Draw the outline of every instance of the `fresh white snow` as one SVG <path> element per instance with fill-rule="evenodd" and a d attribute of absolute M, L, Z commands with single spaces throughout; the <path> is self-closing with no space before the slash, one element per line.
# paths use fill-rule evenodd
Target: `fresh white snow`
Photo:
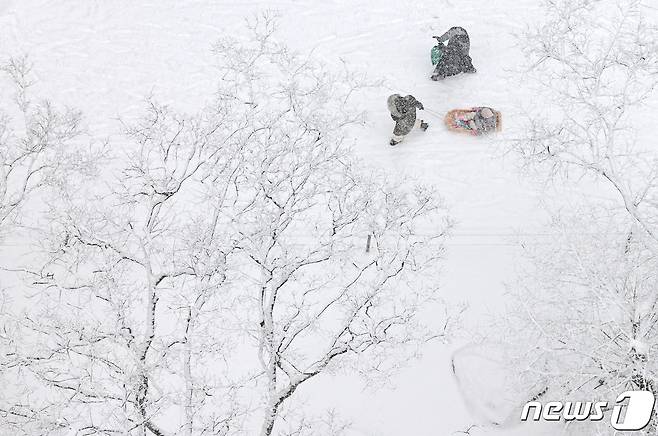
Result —
<path fill-rule="evenodd" d="M 443 292 L 447 300 L 469 304 L 465 325 L 473 332 L 504 306 L 504 281 L 512 279 L 518 256 L 515 233 L 539 243 L 542 216 L 537 191 L 518 174 L 513 157 L 504 155 L 503 137 L 513 134 L 520 109 L 532 100 L 517 80 L 522 55 L 513 36 L 536 18 L 539 2 L 528 0 L 467 1 L 447 0 L 350 1 L 346 0 L 255 1 L 167 0 L 149 1 L 119 0 L 0 0 L 0 56 L 29 54 L 42 92 L 54 101 L 82 109 L 90 133 L 111 138 L 112 147 L 121 147 L 118 118 L 129 119 L 142 112 L 144 98 L 151 94 L 174 107 L 192 111 L 214 92 L 215 72 L 211 46 L 223 33 L 241 30 L 244 17 L 267 8 L 279 11 L 280 38 L 302 52 L 312 51 L 339 69 L 344 64 L 383 84 L 360 92 L 361 108 L 368 113 L 366 125 L 350 130 L 356 151 L 365 161 L 394 175 L 407 175 L 438 186 L 457 222 L 444 268 Z M 319 408 L 332 407 L 353 423 L 358 435 L 449 435 L 481 422 L 483 411 L 467 411 L 472 402 L 463 402 L 450 370 L 450 354 L 469 340 L 466 335 L 450 345 L 431 343 L 422 358 L 405 369 L 391 383 L 395 387 L 368 391 L 356 378 L 343 374 L 319 379 L 303 393 Z M 386 97 L 392 92 L 412 93 L 429 109 L 441 115 L 450 109 L 480 105 L 489 105 L 503 112 L 503 133 L 481 139 L 447 132 L 438 116 L 420 112 L 430 124 L 428 132 L 414 131 L 399 147 L 390 147 L 387 142 L 393 126 L 385 105 Z M 441 82 L 429 81 L 431 36 L 456 25 L 465 27 L 471 35 L 471 55 L 478 74 L 453 77 Z M 470 434 L 529 434 L 519 427 L 501 430 L 474 428 Z M 485 390 L 479 405 L 497 411 L 491 389 Z M 487 382 L 474 376 L 471 385 Z M 479 372 L 477 360 L 470 367 Z"/>

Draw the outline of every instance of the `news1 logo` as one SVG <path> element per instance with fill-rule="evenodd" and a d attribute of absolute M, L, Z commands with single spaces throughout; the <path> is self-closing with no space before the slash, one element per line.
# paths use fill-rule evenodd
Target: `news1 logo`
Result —
<path fill-rule="evenodd" d="M 566 421 L 600 421 L 604 419 L 608 402 L 563 402 L 555 401 L 544 404 L 537 401 L 532 401 L 525 404 L 521 414 L 521 421 L 527 421 L 530 417 L 534 422 L 542 419 L 546 421 L 558 421 L 562 418 Z M 611 425 L 615 430 L 626 431 L 636 431 L 641 430 L 648 425 L 652 417 L 655 403 L 655 398 L 653 393 L 649 391 L 626 391 L 617 397 L 610 419 Z"/>

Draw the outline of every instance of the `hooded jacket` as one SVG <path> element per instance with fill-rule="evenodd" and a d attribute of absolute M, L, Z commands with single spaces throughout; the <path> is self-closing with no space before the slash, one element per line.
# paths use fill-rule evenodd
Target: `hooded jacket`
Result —
<path fill-rule="evenodd" d="M 389 110 L 392 118 L 396 123 L 393 134 L 397 136 L 403 136 L 409 133 L 414 127 L 416 119 L 416 109 L 423 109 L 423 105 L 411 95 L 403 97 L 398 94 L 394 94 L 388 97 L 387 104 Z"/>
<path fill-rule="evenodd" d="M 476 71 L 472 64 L 472 60 L 469 54 L 470 46 L 470 39 L 464 28 L 452 28 L 442 36 L 437 38 L 440 42 L 448 37 L 448 43 L 444 50 L 440 60 L 438 62 L 432 75 L 432 80 L 437 80 L 463 72 L 472 73 Z"/>

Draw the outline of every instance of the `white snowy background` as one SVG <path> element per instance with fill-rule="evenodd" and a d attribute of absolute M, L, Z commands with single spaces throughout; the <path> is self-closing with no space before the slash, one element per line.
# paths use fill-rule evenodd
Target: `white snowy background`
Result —
<path fill-rule="evenodd" d="M 38 80 L 36 89 L 53 101 L 82 110 L 87 129 L 98 137 L 108 136 L 111 147 L 121 147 L 119 118 L 129 121 L 142 113 L 146 95 L 184 111 L 200 107 L 215 87 L 213 43 L 223 35 L 243 31 L 244 18 L 268 8 L 279 13 L 277 38 L 302 53 L 312 52 L 339 70 L 344 63 L 382 85 L 360 91 L 358 104 L 368 115 L 364 125 L 349 130 L 356 152 L 366 161 L 394 176 L 407 175 L 437 187 L 456 222 L 443 268 L 442 296 L 451 302 L 468 304 L 462 330 L 449 344 L 430 342 L 419 360 L 410 363 L 385 387 L 370 391 L 358 377 L 339 374 L 316 379 L 300 393 L 314 409 L 333 408 L 353 424 L 353 435 L 410 436 L 450 435 L 482 422 L 482 415 L 505 406 L 495 403 L 496 389 L 504 389 L 495 378 L 495 371 L 484 367 L 487 359 L 467 363 L 474 369 L 470 386 L 481 390 L 480 404 L 466 404 L 449 369 L 452 353 L 471 341 L 506 306 L 505 283 L 512 281 L 520 258 L 519 238 L 532 245 L 548 242 L 543 227 L 547 219 L 541 203 L 563 197 L 565 207 L 571 201 L 563 188 L 558 193 L 522 175 L 515 155 L 506 153 L 505 145 L 527 105 L 539 104 L 521 80 L 522 56 L 517 35 L 542 17 L 538 0 L 398 0 L 394 1 L 302 0 L 279 1 L 187 0 L 132 1 L 70 0 L 0 0 L 0 58 L 28 54 Z M 393 126 L 385 105 L 386 97 L 393 92 L 414 94 L 430 111 L 441 114 L 451 109 L 485 104 L 503 112 L 504 127 L 502 134 L 476 138 L 447 132 L 440 117 L 428 112 L 421 114 L 431 126 L 427 132 L 414 131 L 397 147 L 388 147 L 388 139 Z M 471 55 L 478 74 L 456 76 L 440 82 L 429 81 L 431 37 L 457 25 L 468 29 L 471 40 Z M 499 430 L 473 428 L 470 434 L 528 435 L 540 432 L 536 427 L 518 426 Z M 3 247 L 3 258 L 11 257 L 17 248 Z"/>

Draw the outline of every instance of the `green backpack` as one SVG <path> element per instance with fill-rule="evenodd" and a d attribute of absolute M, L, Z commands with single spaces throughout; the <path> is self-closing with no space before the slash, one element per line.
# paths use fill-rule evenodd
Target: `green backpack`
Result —
<path fill-rule="evenodd" d="M 431 59 L 432 65 L 437 65 L 441 58 L 443 53 L 444 45 L 441 43 L 431 48 Z"/>

